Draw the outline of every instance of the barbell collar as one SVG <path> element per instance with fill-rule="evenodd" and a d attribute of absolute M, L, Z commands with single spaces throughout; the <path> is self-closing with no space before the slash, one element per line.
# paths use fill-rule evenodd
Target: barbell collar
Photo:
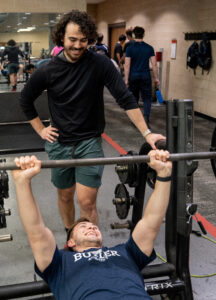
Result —
<path fill-rule="evenodd" d="M 147 155 L 138 155 L 134 156 L 124 156 L 118 157 L 96 158 L 79 159 L 63 160 L 46 160 L 42 161 L 41 168 L 62 168 L 82 166 L 103 165 L 121 164 L 140 163 L 146 163 L 150 161 L 150 157 Z M 172 161 L 191 160 L 214 159 L 216 158 L 216 152 L 192 152 L 190 153 L 175 153 L 171 154 L 168 160 Z M 16 170 L 21 169 L 13 162 L 2 162 L 0 165 L 0 170 Z"/>

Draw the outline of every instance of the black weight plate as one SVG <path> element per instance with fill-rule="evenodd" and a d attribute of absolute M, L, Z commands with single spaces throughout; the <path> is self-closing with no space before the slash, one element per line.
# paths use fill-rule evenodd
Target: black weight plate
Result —
<path fill-rule="evenodd" d="M 117 170 L 116 168 L 116 172 L 118 176 L 121 183 L 126 184 L 128 183 L 128 175 L 129 177 L 128 165 L 117 165 L 117 167 L 126 167 L 127 169 L 125 170 Z"/>
<path fill-rule="evenodd" d="M 124 202 L 115 204 L 116 208 L 116 212 L 119 219 L 125 219 L 127 216 L 129 211 L 130 205 L 130 199 L 129 194 L 124 184 L 120 183 L 122 184 L 117 184 L 116 188 L 115 189 L 115 198 L 119 198 L 124 199 L 126 200 Z"/>

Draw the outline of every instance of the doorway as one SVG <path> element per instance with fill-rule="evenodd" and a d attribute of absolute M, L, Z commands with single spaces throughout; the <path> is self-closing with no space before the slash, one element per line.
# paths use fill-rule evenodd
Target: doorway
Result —
<path fill-rule="evenodd" d="M 115 45 L 118 41 L 119 37 L 121 34 L 125 34 L 126 23 L 124 22 L 121 23 L 111 24 L 108 25 L 108 35 L 109 45 L 111 56 L 112 59 L 114 56 L 114 49 Z"/>

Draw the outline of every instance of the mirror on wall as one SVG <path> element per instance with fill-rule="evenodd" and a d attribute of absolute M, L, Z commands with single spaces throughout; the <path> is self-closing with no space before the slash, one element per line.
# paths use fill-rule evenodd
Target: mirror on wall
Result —
<path fill-rule="evenodd" d="M 53 46 L 51 38 L 51 33 L 54 26 L 58 21 L 61 18 L 62 14 L 48 13 L 27 13 L 0 13 L 0 46 L 3 47 L 5 46 L 8 40 L 13 39 L 20 45 L 27 43 L 31 46 L 31 55 L 34 57 L 39 57 L 43 48 L 46 54 L 51 48 Z"/>
<path fill-rule="evenodd" d="M 18 82 L 21 82 L 26 80 L 24 71 L 26 64 L 31 63 L 35 64 L 42 59 L 46 59 L 50 57 L 50 53 L 54 45 L 51 37 L 53 28 L 63 14 L 51 13 L 30 13 L 26 12 L 24 13 L 0 13 L 0 54 L 2 54 L 9 40 L 13 39 L 19 47 L 22 52 L 24 53 L 26 60 L 23 60 L 22 57 L 19 57 L 19 65 Z M 0 90 L 5 87 L 5 83 L 9 83 L 9 76 L 5 76 L 2 74 L 7 74 L 7 56 L 3 65 L 2 63 L 2 67 L 4 67 L 4 73 L 0 72 Z"/>

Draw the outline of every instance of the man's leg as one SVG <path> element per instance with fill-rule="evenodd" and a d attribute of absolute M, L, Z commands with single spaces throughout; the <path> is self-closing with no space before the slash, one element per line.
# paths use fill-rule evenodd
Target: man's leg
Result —
<path fill-rule="evenodd" d="M 63 221 L 65 228 L 70 228 L 74 221 L 75 210 L 74 207 L 75 180 L 75 168 L 51 168 L 51 180 L 54 185 L 57 189 L 58 193 L 58 203 L 59 211 Z M 63 159 L 71 159 L 73 150 L 73 146 L 67 146 L 60 144 L 56 141 L 53 144 L 47 141 L 45 144 L 45 149 L 48 155 L 50 160 Z"/>
<path fill-rule="evenodd" d="M 151 78 L 152 77 L 141 80 L 140 83 L 141 95 L 144 106 L 143 107 L 143 111 L 144 117 L 146 122 L 149 123 L 151 107 L 152 97 L 152 83 Z"/>
<path fill-rule="evenodd" d="M 11 86 L 14 86 L 16 84 L 15 81 L 15 73 L 11 73 L 13 74 L 9 74 Z"/>
<path fill-rule="evenodd" d="M 136 81 L 138 80 L 130 80 L 129 83 L 129 89 L 132 93 L 136 99 L 137 103 L 139 103 L 139 94 L 140 90 L 139 86 L 139 82 Z"/>
<path fill-rule="evenodd" d="M 57 189 L 58 193 L 58 203 L 59 211 L 63 221 L 65 228 L 70 228 L 75 220 L 75 212 L 74 201 L 75 185 L 72 186 L 72 187 L 64 189 Z"/>
<path fill-rule="evenodd" d="M 98 216 L 96 206 L 96 201 L 98 190 L 99 188 L 90 187 L 83 185 L 79 183 L 76 183 L 76 189 L 77 197 L 80 209 L 80 216 L 88 218 L 92 223 L 97 224 L 98 224 Z"/>
<path fill-rule="evenodd" d="M 101 180 L 103 172 L 104 166 L 98 165 L 93 166 L 88 166 L 76 167 L 75 171 L 76 187 L 77 200 L 80 207 L 80 215 L 89 218 L 91 222 L 98 224 L 98 218 L 96 206 L 96 201 L 98 190 L 101 184 Z M 103 153 L 101 137 L 96 137 L 80 142 L 75 149 L 74 154 L 75 154 L 74 158 L 91 158 L 104 157 L 104 153 Z"/>

